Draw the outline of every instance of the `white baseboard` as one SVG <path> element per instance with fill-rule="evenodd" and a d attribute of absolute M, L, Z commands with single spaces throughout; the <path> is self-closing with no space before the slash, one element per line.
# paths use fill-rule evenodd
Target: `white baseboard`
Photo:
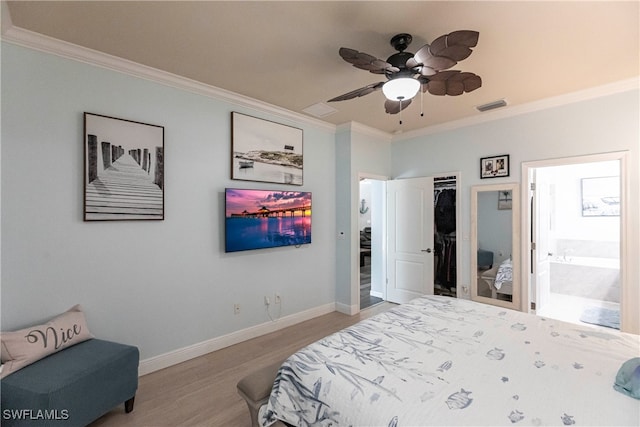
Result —
<path fill-rule="evenodd" d="M 337 308 L 335 303 L 329 303 L 321 306 L 287 316 L 272 322 L 268 322 L 261 324 L 208 340 L 140 361 L 139 368 L 139 377 L 209 353 L 241 342 L 279 330 L 316 317 L 336 311 Z"/>
<path fill-rule="evenodd" d="M 335 311 L 352 316 L 353 315 L 357 314 L 359 311 L 359 304 L 357 305 L 349 305 L 341 303 L 336 302 L 335 305 Z"/>

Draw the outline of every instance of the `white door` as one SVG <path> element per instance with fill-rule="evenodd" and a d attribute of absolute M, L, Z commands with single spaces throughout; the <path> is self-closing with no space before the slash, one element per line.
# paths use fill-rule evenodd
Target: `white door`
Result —
<path fill-rule="evenodd" d="M 533 269 L 533 285 L 535 290 L 536 314 L 544 314 L 544 310 L 548 307 L 551 298 L 550 281 L 550 257 L 552 256 L 550 244 L 551 222 L 551 198 L 552 200 L 551 186 L 543 173 L 539 170 L 534 172 L 535 176 L 534 181 L 534 190 L 532 190 L 533 204 L 533 214 L 536 218 L 533 222 Z"/>
<path fill-rule="evenodd" d="M 433 240 L 434 234 L 433 178 L 429 177 L 387 181 L 387 242 L 388 246 L 387 271 L 387 300 L 396 303 L 404 303 L 414 298 L 427 294 L 432 295 L 434 286 L 433 282 L 434 274 Z"/>

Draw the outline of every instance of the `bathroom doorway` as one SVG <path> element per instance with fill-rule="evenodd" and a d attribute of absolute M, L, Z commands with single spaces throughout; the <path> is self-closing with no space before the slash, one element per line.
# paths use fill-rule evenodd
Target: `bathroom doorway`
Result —
<path fill-rule="evenodd" d="M 621 297 L 621 238 L 621 163 L 619 159 L 608 160 L 595 158 L 588 161 L 574 159 L 529 169 L 531 225 L 531 243 L 530 298 L 536 314 L 569 322 L 616 329 L 620 329 Z"/>

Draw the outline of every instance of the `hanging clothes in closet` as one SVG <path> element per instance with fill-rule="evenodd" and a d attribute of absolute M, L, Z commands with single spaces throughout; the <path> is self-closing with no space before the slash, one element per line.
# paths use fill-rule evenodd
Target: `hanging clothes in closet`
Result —
<path fill-rule="evenodd" d="M 455 177 L 448 177 L 441 180 L 434 180 L 434 219 L 435 223 L 434 236 L 434 282 L 437 287 L 443 288 L 455 296 L 456 290 L 456 188 Z"/>

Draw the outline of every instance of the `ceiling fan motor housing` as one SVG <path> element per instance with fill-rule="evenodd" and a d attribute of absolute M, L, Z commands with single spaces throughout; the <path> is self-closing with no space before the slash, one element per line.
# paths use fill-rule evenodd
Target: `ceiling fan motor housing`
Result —
<path fill-rule="evenodd" d="M 394 35 L 390 41 L 391 46 L 396 50 L 400 52 L 404 51 L 412 41 L 412 35 L 405 33 Z"/>
<path fill-rule="evenodd" d="M 406 67 L 406 61 L 414 57 L 413 53 L 401 51 L 394 54 L 390 56 L 386 61 L 393 66 L 398 68 L 401 71 L 393 72 L 385 71 L 385 74 L 389 80 L 390 79 L 402 77 L 412 77 L 415 71 Z"/>
<path fill-rule="evenodd" d="M 392 55 L 387 59 L 387 63 L 391 64 L 392 66 L 397 67 L 400 71 L 395 72 L 385 71 L 385 75 L 389 80 L 397 78 L 402 78 L 411 77 L 418 72 L 417 70 L 408 68 L 406 64 L 408 60 L 414 57 L 414 54 L 409 52 L 405 52 L 405 50 L 412 41 L 412 36 L 407 33 L 401 33 L 392 37 L 390 41 L 391 46 L 399 52 Z"/>

